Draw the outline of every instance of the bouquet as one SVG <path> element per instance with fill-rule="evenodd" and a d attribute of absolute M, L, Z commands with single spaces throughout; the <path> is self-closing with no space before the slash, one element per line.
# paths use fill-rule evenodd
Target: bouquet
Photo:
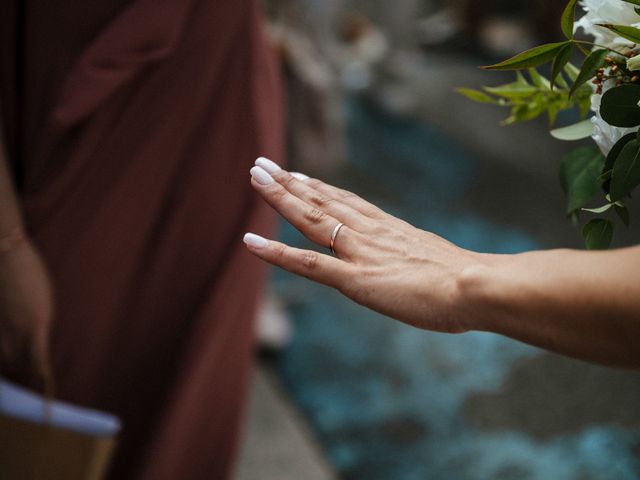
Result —
<path fill-rule="evenodd" d="M 640 0 L 569 0 L 562 16 L 561 27 L 566 40 L 536 47 L 500 63 L 482 68 L 489 70 L 517 70 L 515 82 L 496 87 L 485 87 L 481 90 L 459 89 L 461 93 L 476 101 L 511 107 L 511 114 L 503 123 L 508 125 L 547 114 L 555 138 L 562 140 L 578 140 L 591 137 L 596 145 L 579 148 L 562 159 L 560 166 L 560 182 L 567 196 L 567 215 L 577 224 L 581 213 L 593 217 L 581 228 L 587 249 L 607 249 L 611 242 L 616 222 L 629 226 L 630 216 L 626 202 L 640 182 Z M 578 109 L 581 121 L 573 125 L 553 129 L 558 113 L 569 109 Z M 595 208 L 586 208 L 600 191 L 602 205 Z M 536 68 L 549 64 L 550 75 L 546 79 Z M 579 67 L 570 62 L 576 54 L 583 57 Z M 575 22 L 576 10 L 579 5 L 586 13 Z M 576 36 L 581 30 L 592 42 Z"/>

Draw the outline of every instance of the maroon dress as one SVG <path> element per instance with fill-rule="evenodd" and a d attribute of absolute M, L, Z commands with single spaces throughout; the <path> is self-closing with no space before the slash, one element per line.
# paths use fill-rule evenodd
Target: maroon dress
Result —
<path fill-rule="evenodd" d="M 246 252 L 241 240 L 244 231 L 269 232 L 272 219 L 250 187 L 248 170 L 258 154 L 281 158 L 281 114 L 277 72 L 264 36 L 258 2 L 251 0 L 87 0 L 78 2 L 4 0 L 0 9 L 0 97 L 5 133 L 28 228 L 45 258 L 54 282 L 57 310 L 51 338 L 58 397 L 121 415 L 125 426 L 110 478 L 158 480 L 223 479 L 228 476 L 234 455 L 250 364 L 255 303 L 264 275 L 263 267 Z"/>

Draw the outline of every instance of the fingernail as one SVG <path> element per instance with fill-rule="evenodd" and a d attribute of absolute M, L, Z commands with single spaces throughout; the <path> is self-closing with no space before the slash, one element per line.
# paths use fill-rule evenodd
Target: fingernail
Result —
<path fill-rule="evenodd" d="M 282 170 L 280 166 L 279 166 L 274 162 L 264 157 L 260 157 L 255 161 L 255 165 L 261 167 L 269 173 L 277 173 L 277 172 Z"/>
<path fill-rule="evenodd" d="M 268 240 L 258 235 L 251 233 L 246 233 L 243 239 L 244 243 L 255 248 L 263 248 L 267 246 Z"/>
<path fill-rule="evenodd" d="M 304 181 L 310 178 L 310 177 L 304 174 L 297 172 L 290 172 L 291 175 L 297 179 L 301 181 Z"/>
<path fill-rule="evenodd" d="M 275 182 L 274 180 L 269 173 L 268 173 L 262 168 L 258 166 L 254 166 L 256 167 L 251 168 L 250 173 L 253 178 L 261 185 L 269 185 Z"/>

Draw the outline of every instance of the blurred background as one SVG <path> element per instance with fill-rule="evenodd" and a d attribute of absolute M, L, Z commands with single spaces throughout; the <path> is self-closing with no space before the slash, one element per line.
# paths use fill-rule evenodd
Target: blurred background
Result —
<path fill-rule="evenodd" d="M 552 479 L 559 480 L 640 479 L 640 374 L 608 369 L 553 355 L 502 337 L 478 332 L 457 336 L 418 331 L 357 306 L 331 290 L 275 270 L 259 319 L 260 356 L 254 380 L 250 415 L 246 427 L 244 451 L 236 473 L 237 480 L 340 479 L 386 480 L 433 479 Z M 559 18 L 565 3 L 552 0 L 441 1 L 437 0 L 271 0 L 265 5 L 287 92 L 289 169 L 317 177 L 353 191 L 412 224 L 437 233 L 463 247 L 485 252 L 506 253 L 558 247 L 582 248 L 579 230 L 565 218 L 565 200 L 556 175 L 561 156 L 577 146 L 552 139 L 546 118 L 503 128 L 498 124 L 509 115 L 506 109 L 474 103 L 455 92 L 455 88 L 508 83 L 513 74 L 484 72 L 477 66 L 494 63 L 539 43 L 560 40 Z M 281 224 L 280 239 L 307 248 L 311 245 L 289 225 Z M 616 246 L 638 243 L 638 226 L 616 232 Z M 559 123 L 573 123 L 578 115 L 568 112 Z"/>

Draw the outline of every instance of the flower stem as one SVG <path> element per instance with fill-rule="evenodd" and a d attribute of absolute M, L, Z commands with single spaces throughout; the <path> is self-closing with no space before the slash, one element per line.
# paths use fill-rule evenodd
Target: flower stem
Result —
<path fill-rule="evenodd" d="M 580 48 L 580 44 L 589 45 L 594 47 L 598 47 L 615 53 L 623 57 L 627 56 L 623 53 L 619 51 L 612 48 L 591 42 L 580 40 L 572 39 L 571 41 L 576 44 L 578 44 L 579 49 Z"/>

